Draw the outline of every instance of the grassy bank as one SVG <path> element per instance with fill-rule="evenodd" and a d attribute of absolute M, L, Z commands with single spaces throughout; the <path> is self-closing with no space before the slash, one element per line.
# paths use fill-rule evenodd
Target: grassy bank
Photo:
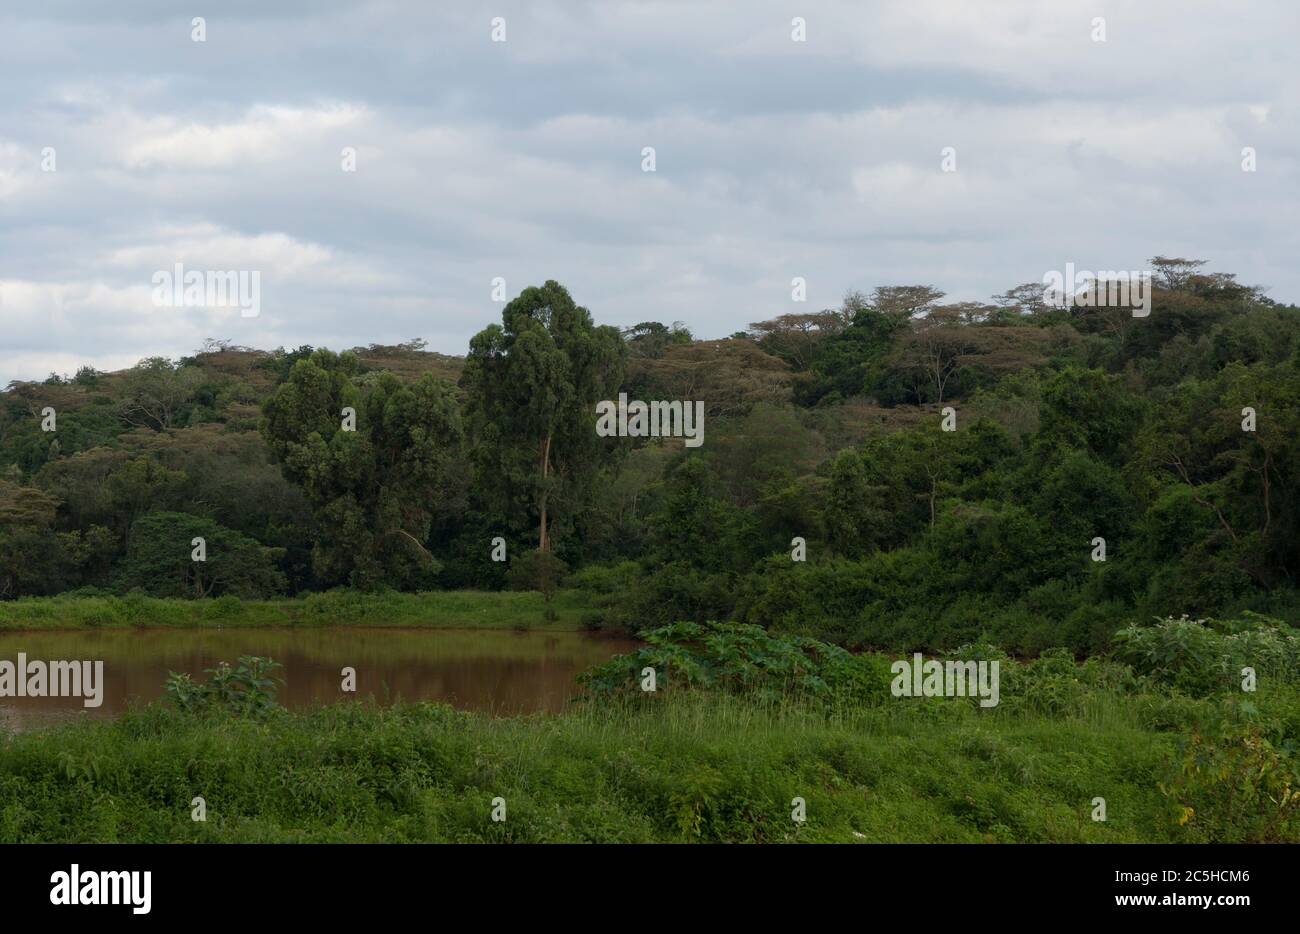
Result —
<path fill-rule="evenodd" d="M 819 841 L 1163 840 L 1153 775 L 1164 747 L 1133 727 L 1100 731 L 1085 723 L 1022 722 L 994 731 L 971 717 L 929 723 L 913 718 L 859 716 L 835 719 L 714 699 L 706 702 L 671 704 L 652 712 L 605 710 L 550 717 L 495 720 L 430 704 L 386 709 L 344 704 L 301 715 L 280 715 L 268 723 L 190 718 L 154 708 L 110 724 L 80 724 L 12 738 L 0 752 L 0 841 L 666 841 L 670 840 Z M 1115 819 L 1101 826 L 1086 819 L 1085 802 L 1101 792 L 1114 802 Z M 793 796 L 806 799 L 810 819 L 800 827 L 789 818 Z M 207 822 L 191 821 L 190 802 L 198 794 L 208 802 Z M 501 796 L 507 803 L 507 821 L 491 821 L 492 799 Z"/>
<path fill-rule="evenodd" d="M 889 702 L 841 713 L 720 695 L 681 695 L 638 704 L 625 699 L 548 716 L 496 719 L 436 705 L 378 707 L 350 702 L 299 714 L 278 712 L 265 721 L 189 715 L 156 704 L 110 723 L 75 723 L 0 740 L 0 841 L 683 841 L 1134 842 L 1231 838 L 1243 818 L 1214 816 L 1223 794 L 1191 787 L 1196 816 L 1179 823 L 1180 808 L 1158 786 L 1179 768 L 1179 746 L 1216 703 L 1161 695 L 1136 696 L 1087 690 L 1053 716 L 1016 704 L 985 712 L 962 700 Z M 791 821 L 791 801 L 798 796 L 807 802 L 807 822 Z M 190 819 L 195 795 L 206 800 L 207 822 Z M 506 800 L 507 820 L 490 819 L 496 797 Z M 1106 821 L 1091 819 L 1096 797 L 1106 799 Z"/>
<path fill-rule="evenodd" d="M 1178 619 L 1123 633 L 1121 657 L 1079 661 L 1062 649 L 1016 664 L 993 646 L 964 646 L 960 656 L 998 664 L 998 703 L 984 708 L 976 696 L 897 697 L 890 656 L 851 655 L 835 646 L 731 623 L 679 623 L 644 633 L 639 649 L 596 666 L 581 676 L 587 698 L 558 714 L 497 718 L 434 704 L 379 706 L 355 700 L 296 712 L 281 708 L 257 658 L 199 681 L 172 675 L 161 692 L 167 699 L 108 722 L 84 720 L 0 737 L 0 842 L 312 841 L 673 842 L 1300 842 L 1300 687 L 1294 676 L 1300 643 L 1290 630 L 1251 620 L 1214 623 Z M 192 800 L 206 801 L 206 821 L 191 820 Z M 642 690 L 645 668 L 656 671 L 655 692 Z M 499 799 L 506 805 L 505 821 L 492 820 Z M 807 820 L 791 819 L 800 798 Z"/>
<path fill-rule="evenodd" d="M 582 592 L 565 590 L 557 593 L 552 603 L 555 619 L 547 621 L 542 594 L 534 592 L 449 591 L 442 592 L 369 594 L 353 591 L 333 591 L 301 597 L 249 602 L 228 596 L 210 600 L 163 599 L 131 594 L 122 597 L 67 595 L 0 601 L 0 630 L 29 630 L 144 627 L 375 626 L 518 628 L 578 630 L 587 607 Z"/>

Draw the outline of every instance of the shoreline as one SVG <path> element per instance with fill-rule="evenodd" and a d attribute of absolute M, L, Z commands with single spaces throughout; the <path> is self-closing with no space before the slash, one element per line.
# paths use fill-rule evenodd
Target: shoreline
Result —
<path fill-rule="evenodd" d="M 540 593 L 528 591 L 459 591 L 366 594 L 352 591 L 333 591 L 267 600 L 158 598 L 139 595 L 28 597 L 0 603 L 0 633 L 101 630 L 105 629 L 284 628 L 344 627 L 405 629 L 410 628 L 442 629 L 600 632 L 582 624 L 582 617 L 591 608 L 579 591 L 560 591 L 551 603 L 556 619 L 545 620 L 546 603 Z"/>

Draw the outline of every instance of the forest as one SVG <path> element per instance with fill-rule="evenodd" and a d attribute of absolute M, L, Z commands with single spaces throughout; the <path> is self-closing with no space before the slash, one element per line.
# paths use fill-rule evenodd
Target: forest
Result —
<path fill-rule="evenodd" d="M 1200 260 L 1154 257 L 1152 311 L 1142 318 L 1123 307 L 1052 307 L 1032 282 L 980 302 L 947 303 L 933 286 L 888 286 L 846 294 L 839 308 L 778 314 L 720 340 L 697 340 L 683 322 L 609 326 L 554 281 L 522 290 L 458 357 L 427 351 L 423 341 L 352 348 L 253 349 L 215 338 L 187 358 L 146 358 L 127 371 L 52 374 L 42 382 L 11 382 L 0 398 L 0 599 L 58 595 L 262 599 L 326 591 L 542 590 L 582 601 L 587 628 L 638 632 L 681 621 L 729 620 L 856 649 L 939 651 L 986 640 L 1021 658 L 1060 646 L 1080 655 L 1108 651 L 1118 629 L 1155 618 L 1260 615 L 1295 622 L 1300 552 L 1300 312 Z M 594 429 L 599 402 L 628 397 L 702 402 L 708 441 L 694 448 L 675 438 L 601 437 Z M 205 539 L 207 560 L 190 559 L 194 538 Z"/>

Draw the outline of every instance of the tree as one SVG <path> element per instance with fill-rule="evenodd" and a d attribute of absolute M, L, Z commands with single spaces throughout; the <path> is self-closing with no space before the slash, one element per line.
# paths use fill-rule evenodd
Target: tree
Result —
<path fill-rule="evenodd" d="M 501 325 L 493 324 L 473 337 L 460 384 L 467 394 L 467 415 L 480 486 L 500 507 L 523 506 L 536 519 L 539 551 L 550 551 L 557 513 L 583 502 L 600 467 L 617 455 L 614 443 L 595 434 L 596 402 L 614 398 L 625 374 L 627 351 L 616 327 L 594 325 L 589 310 L 575 304 L 565 287 L 550 279 L 541 287 L 528 287 L 504 308 Z"/>
<path fill-rule="evenodd" d="M 905 321 L 928 312 L 935 306 L 945 293 L 930 286 L 920 285 L 910 286 L 887 286 L 874 288 L 871 299 L 871 305 L 879 312 L 897 320 Z"/>
<path fill-rule="evenodd" d="M 228 594 L 246 598 L 266 597 L 283 592 L 285 580 L 275 563 L 284 550 L 265 547 L 254 540 L 202 517 L 173 512 L 153 512 L 138 520 L 132 543 L 119 573 L 117 584 L 122 590 L 137 589 L 159 597 L 204 597 Z M 193 559 L 193 539 L 204 538 L 205 560 L 197 561 Z"/>
<path fill-rule="evenodd" d="M 70 575 L 76 560 L 72 550 L 79 538 L 78 534 L 59 535 L 52 528 L 59 504 L 58 498 L 42 490 L 0 479 L 0 600 L 26 595 L 57 593 L 70 585 Z"/>
<path fill-rule="evenodd" d="M 1161 491 L 1168 505 L 1168 488 L 1183 488 L 1183 497 L 1198 509 L 1209 530 L 1199 530 L 1197 538 L 1215 552 L 1199 556 L 1203 564 L 1208 556 L 1231 565 L 1263 587 L 1272 587 L 1300 576 L 1300 554 L 1295 547 L 1300 535 L 1300 455 L 1300 357 L 1275 366 L 1230 364 L 1212 380 L 1183 382 L 1178 393 L 1165 398 L 1158 415 L 1141 431 L 1138 441 L 1151 490 Z M 1246 407 L 1255 412 L 1255 430 L 1242 430 Z"/>
<path fill-rule="evenodd" d="M 734 569 L 757 557 L 758 550 L 753 516 L 713 493 L 715 482 L 707 460 L 699 455 L 686 455 L 667 472 L 660 491 L 661 503 L 650 519 L 653 554 L 658 563 L 716 572 Z"/>
<path fill-rule="evenodd" d="M 842 554 L 857 555 L 901 545 L 925 528 L 934 526 L 940 513 L 940 503 L 970 479 L 1008 461 L 1011 449 L 1005 432 L 989 420 L 978 420 L 962 431 L 943 433 L 935 422 L 868 438 L 860 450 L 844 450 L 830 462 L 823 512 L 832 545 Z"/>
<path fill-rule="evenodd" d="M 188 479 L 183 471 L 171 470 L 149 457 L 137 457 L 119 466 L 107 476 L 105 486 L 110 506 L 120 523 L 123 539 L 129 547 L 132 524 L 138 516 L 158 507 L 160 503 L 171 499 Z"/>
<path fill-rule="evenodd" d="M 123 421 L 135 427 L 147 427 L 161 432 L 171 428 L 183 406 L 188 402 L 202 379 L 202 374 L 197 368 L 177 366 L 165 357 L 152 357 L 144 360 L 127 373 L 123 400 L 119 408 L 119 414 Z"/>
<path fill-rule="evenodd" d="M 1040 328 L 1020 326 L 975 325 L 963 322 L 980 313 L 977 309 L 988 306 L 946 305 L 933 308 L 922 317 L 912 321 L 910 329 L 899 341 L 890 361 L 893 366 L 911 377 L 917 401 L 930 398 L 942 404 L 949 385 L 960 371 L 978 367 L 990 373 L 1006 372 L 1034 366 L 1045 361 L 1043 347 L 1051 338 Z"/>
<path fill-rule="evenodd" d="M 1207 261 L 1179 258 L 1169 258 L 1157 255 L 1149 260 L 1158 283 L 1166 290 L 1173 291 L 1182 288 L 1201 266 L 1205 266 Z"/>
<path fill-rule="evenodd" d="M 874 308 L 860 292 L 848 292 L 838 313 L 845 324 L 843 328 L 817 343 L 808 372 L 801 375 L 797 393 L 798 400 L 805 404 L 816 404 L 829 397 L 828 401 L 838 401 L 871 393 L 883 372 L 882 362 L 893 346 L 896 334 L 908 326 L 907 319 L 889 315 Z"/>
<path fill-rule="evenodd" d="M 750 332 L 764 350 L 786 361 L 796 370 L 805 370 L 811 361 L 815 348 L 825 337 L 841 332 L 848 321 L 837 310 L 824 310 L 820 312 L 783 314 L 774 319 L 751 323 Z"/>
<path fill-rule="evenodd" d="M 358 376 L 356 355 L 317 350 L 306 360 L 299 360 L 264 406 L 263 434 L 289 480 L 301 486 L 322 530 L 312 554 L 317 575 L 326 581 L 345 580 L 358 587 L 416 587 L 430 584 L 439 567 L 425 546 L 434 513 L 456 501 L 455 466 L 462 443 L 459 412 L 449 384 L 427 374 L 409 386 L 388 371 Z M 345 427 L 343 408 L 355 411 L 355 431 Z"/>
<path fill-rule="evenodd" d="M 1023 283 L 993 297 L 994 303 L 1001 308 L 1014 309 L 1019 315 L 1040 316 L 1050 313 L 1052 307 L 1045 299 L 1045 286 L 1040 283 Z"/>
<path fill-rule="evenodd" d="M 568 571 L 567 564 L 551 552 L 534 549 L 515 556 L 511 561 L 507 579 L 513 590 L 534 590 L 542 593 L 546 607 L 545 615 L 548 620 L 552 620 L 556 617 L 551 605 L 556 591 L 561 581 Z"/>
<path fill-rule="evenodd" d="M 649 321 L 640 323 L 622 331 L 622 335 L 627 345 L 630 357 L 642 357 L 659 358 L 669 346 L 687 344 L 693 340 L 690 330 L 681 322 L 674 322 L 671 327 L 658 322 Z"/>
<path fill-rule="evenodd" d="M 1126 388 L 1121 380 L 1098 371 L 1068 367 L 1053 376 L 1044 388 L 1040 412 L 1041 426 L 1036 442 L 1045 455 L 1066 446 L 1083 449 L 1110 463 L 1117 464 L 1127 455 L 1130 442 L 1142 421 L 1142 405 Z"/>
<path fill-rule="evenodd" d="M 628 391 L 633 398 L 652 399 L 700 400 L 706 403 L 705 413 L 709 418 L 747 413 L 757 404 L 786 404 L 790 398 L 791 375 L 789 366 L 785 362 L 761 349 L 752 339 L 733 339 L 702 341 L 670 346 L 659 359 L 634 358 L 629 362 Z"/>

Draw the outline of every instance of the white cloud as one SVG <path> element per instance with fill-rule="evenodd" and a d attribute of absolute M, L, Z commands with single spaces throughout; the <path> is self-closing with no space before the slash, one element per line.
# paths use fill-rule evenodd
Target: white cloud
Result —
<path fill-rule="evenodd" d="M 231 10 L 201 49 L 181 30 L 118 6 L 11 22 L 15 62 L 0 90 L 0 339 L 7 378 L 41 376 L 72 358 L 97 361 L 191 352 L 209 335 L 254 345 L 347 345 L 429 336 L 435 349 L 459 354 L 472 334 L 501 313 L 488 299 L 491 277 L 504 275 L 512 292 L 548 277 L 562 280 L 601 322 L 684 319 L 702 337 L 721 336 L 789 308 L 789 278 L 807 276 L 810 306 L 833 305 L 848 288 L 927 281 L 959 298 L 982 298 L 1072 260 L 1097 268 L 1133 268 L 1155 252 L 1202 257 L 1287 301 L 1300 295 L 1292 224 L 1300 159 L 1300 80 L 1291 62 L 1292 4 L 1267 0 L 1245 6 L 1164 0 L 1099 8 L 1093 0 L 971 2 L 952 0 L 701 2 L 501 3 L 510 40 L 491 44 L 487 14 L 412 6 L 315 4 L 289 27 L 273 13 Z M 190 268 L 261 270 L 263 315 L 243 320 L 222 309 L 153 309 L 149 277 L 180 262 Z M 1258 147 L 1260 172 L 1239 171 L 1241 146 Z M 39 172 L 40 148 L 58 147 L 59 172 Z M 789 41 L 791 16 L 807 18 L 808 42 Z M 640 172 L 642 146 L 657 147 L 658 173 Z M 340 171 L 340 147 L 358 148 L 358 171 Z M 957 148 L 958 172 L 940 172 L 941 147 Z M 1107 16 L 1107 43 L 1089 40 L 1094 15 Z"/>
<path fill-rule="evenodd" d="M 306 109 L 279 106 L 257 106 L 239 121 L 221 124 L 185 123 L 175 116 L 140 117 L 120 114 L 112 120 L 119 125 L 126 142 L 122 145 L 120 157 L 127 167 L 206 168 L 234 167 L 251 163 L 273 161 L 306 142 L 316 141 L 332 131 L 353 126 L 364 118 L 366 109 L 346 104 L 338 104 L 320 108 Z"/>

